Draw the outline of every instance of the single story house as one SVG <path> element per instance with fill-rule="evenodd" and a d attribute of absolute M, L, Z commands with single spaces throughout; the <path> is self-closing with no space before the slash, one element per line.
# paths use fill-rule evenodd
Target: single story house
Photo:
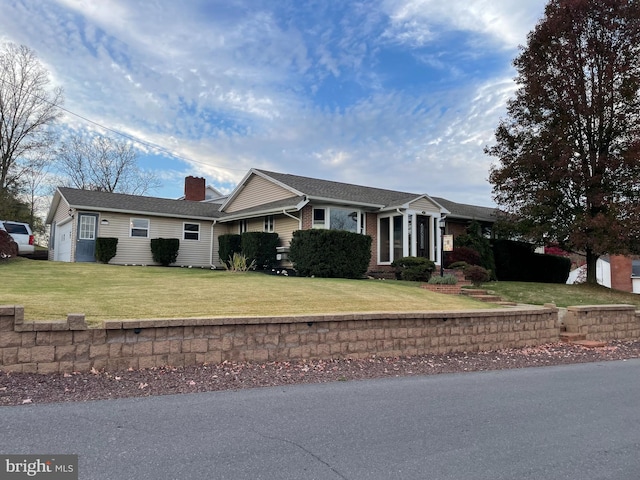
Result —
<path fill-rule="evenodd" d="M 230 195 L 225 196 L 211 187 L 206 187 L 203 178 L 187 177 L 185 184 L 185 196 L 177 200 L 60 187 L 56 190 L 46 222 L 51 226 L 49 259 L 61 261 L 94 261 L 95 241 L 97 237 L 118 237 L 117 255 L 110 262 L 116 264 L 153 264 L 150 249 L 150 238 L 180 238 L 180 249 L 176 265 L 208 267 L 221 267 L 218 251 L 218 237 L 223 234 L 262 231 L 278 233 L 280 241 L 279 256 L 285 266 L 289 243 L 295 230 L 316 228 L 339 229 L 370 235 L 373 240 L 369 271 L 374 272 L 389 270 L 392 261 L 403 256 L 424 256 L 440 265 L 442 233 L 439 221 L 445 219 L 445 233 L 458 233 L 473 220 L 480 222 L 486 230 L 494 223 L 496 210 L 489 208 L 461 204 L 422 194 L 395 191 L 255 169 L 251 169 Z"/>

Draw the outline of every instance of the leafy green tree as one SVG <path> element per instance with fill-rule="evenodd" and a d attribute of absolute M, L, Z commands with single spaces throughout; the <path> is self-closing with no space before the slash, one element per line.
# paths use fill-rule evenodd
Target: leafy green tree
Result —
<path fill-rule="evenodd" d="M 551 0 L 546 7 L 544 16 L 530 34 L 526 45 L 514 62 L 517 72 L 518 91 L 508 104 L 508 115 L 496 128 L 496 144 L 485 151 L 498 159 L 490 174 L 495 200 L 505 211 L 518 219 L 520 230 L 532 239 L 556 242 L 566 249 L 583 252 L 587 260 L 587 282 L 596 283 L 596 259 L 606 253 L 624 254 L 637 251 L 640 231 L 640 2 L 633 0 Z"/>

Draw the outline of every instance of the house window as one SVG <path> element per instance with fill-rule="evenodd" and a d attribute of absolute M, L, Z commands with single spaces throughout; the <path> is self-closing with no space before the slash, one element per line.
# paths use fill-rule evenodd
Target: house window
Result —
<path fill-rule="evenodd" d="M 403 217 L 401 214 L 396 216 L 379 218 L 378 229 L 378 239 L 379 259 L 380 263 L 389 263 L 404 256 L 404 249 L 403 238 L 404 238 Z"/>
<path fill-rule="evenodd" d="M 379 255 L 381 263 L 391 261 L 390 246 L 390 217 L 385 217 L 379 219 L 379 233 L 378 237 L 379 241 Z"/>
<path fill-rule="evenodd" d="M 80 220 L 78 236 L 79 240 L 95 240 L 95 235 L 96 217 L 88 215 L 80 215 Z"/>
<path fill-rule="evenodd" d="M 274 217 L 273 215 L 269 215 L 264 218 L 264 226 L 263 231 L 266 232 L 273 233 L 275 229 L 274 226 Z"/>
<path fill-rule="evenodd" d="M 184 227 L 183 236 L 184 240 L 194 240 L 199 241 L 200 224 L 196 223 L 183 223 L 183 229 Z"/>
<path fill-rule="evenodd" d="M 239 223 L 239 232 L 240 234 L 244 233 L 248 231 L 248 223 L 246 219 L 244 220 L 240 220 Z"/>
<path fill-rule="evenodd" d="M 330 215 L 329 228 L 333 230 L 344 230 L 356 233 L 359 232 L 358 224 L 360 219 L 360 215 L 358 211 L 340 208 L 330 207 Z"/>
<path fill-rule="evenodd" d="M 149 238 L 149 219 L 135 218 L 130 218 L 130 236 L 134 237 Z"/>
<path fill-rule="evenodd" d="M 313 228 L 326 228 L 325 223 L 325 216 L 326 212 L 324 208 L 314 208 L 313 211 Z"/>

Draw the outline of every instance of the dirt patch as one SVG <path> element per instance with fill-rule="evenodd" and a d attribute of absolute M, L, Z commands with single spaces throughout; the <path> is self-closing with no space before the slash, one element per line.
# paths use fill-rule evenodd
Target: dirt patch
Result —
<path fill-rule="evenodd" d="M 0 406 L 25 404 L 91 400 L 202 392 L 310 383 L 320 383 L 378 378 L 494 370 L 640 358 L 640 341 L 629 342 L 615 341 L 599 348 L 591 348 L 563 343 L 551 344 L 535 347 L 487 352 L 464 353 L 387 358 L 374 357 L 364 360 L 297 361 L 293 362 L 245 363 L 225 362 L 217 365 L 209 364 L 180 368 L 171 367 L 117 372 L 100 372 L 45 375 L 0 372 Z"/>

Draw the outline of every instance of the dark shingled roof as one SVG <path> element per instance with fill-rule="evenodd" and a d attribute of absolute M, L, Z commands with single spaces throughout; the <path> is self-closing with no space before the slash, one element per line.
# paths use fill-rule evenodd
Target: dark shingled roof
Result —
<path fill-rule="evenodd" d="M 497 219 L 497 214 L 498 210 L 494 208 L 456 203 L 443 198 L 435 197 L 431 197 L 450 212 L 449 216 L 457 218 L 491 222 L 495 222 Z"/>
<path fill-rule="evenodd" d="M 341 201 L 375 205 L 383 207 L 398 206 L 414 200 L 422 195 L 357 185 L 286 174 L 255 169 L 257 171 L 294 189 L 303 194 L 312 197 L 318 197 Z"/>
<path fill-rule="evenodd" d="M 220 218 L 219 204 L 170 199 L 97 191 L 83 190 L 64 187 L 57 189 L 72 207 L 80 209 L 85 208 L 106 211 L 119 211 L 143 214 L 153 214 L 157 215 L 187 218 Z"/>

